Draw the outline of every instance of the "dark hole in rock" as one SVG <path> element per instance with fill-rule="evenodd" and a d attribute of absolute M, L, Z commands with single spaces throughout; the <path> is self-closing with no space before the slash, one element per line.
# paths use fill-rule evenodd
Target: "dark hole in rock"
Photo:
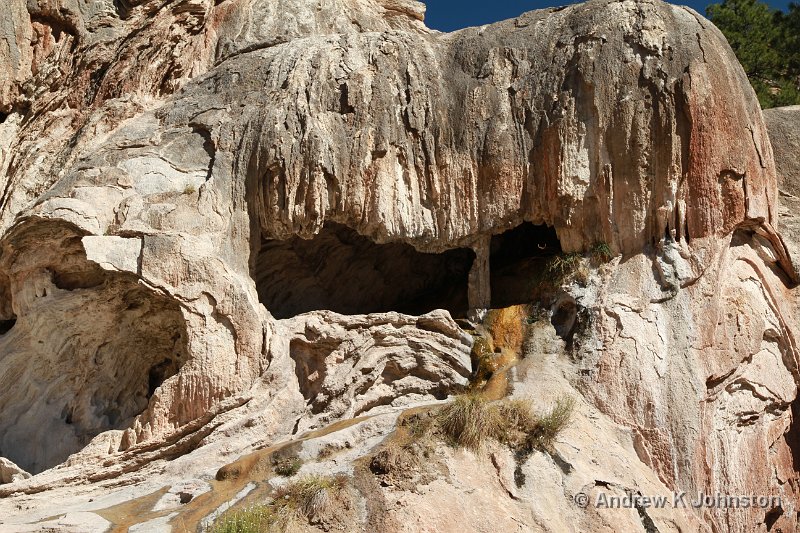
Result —
<path fill-rule="evenodd" d="M 465 316 L 468 309 L 467 293 L 469 272 L 474 259 L 474 251 L 467 249 L 455 249 L 436 254 L 418 252 L 412 246 L 402 243 L 378 244 L 343 225 L 328 222 L 314 238 L 307 240 L 296 237 L 285 240 L 263 240 L 256 262 L 254 275 L 260 300 L 275 317 L 280 319 L 315 310 L 329 310 L 343 314 L 359 314 L 394 311 L 418 315 L 437 309 L 446 309 L 454 316 Z"/>
<path fill-rule="evenodd" d="M 0 112 L 0 124 L 4 123 L 8 117 L 10 113 L 6 113 Z"/>
<path fill-rule="evenodd" d="M 772 529 L 775 524 L 782 515 L 784 510 L 779 506 L 767 511 L 764 518 L 764 522 L 768 531 L 772 531 Z"/>
<path fill-rule="evenodd" d="M 148 375 L 148 389 L 147 398 L 149 399 L 154 394 L 156 390 L 165 380 L 167 378 L 177 373 L 178 368 L 176 363 L 173 359 L 165 358 L 164 360 L 150 368 Z"/>
<path fill-rule="evenodd" d="M 5 320 L 0 320 L 0 335 L 3 335 L 9 332 L 13 328 L 16 323 L 16 318 L 13 318 Z"/>
<path fill-rule="evenodd" d="M 537 225 L 526 222 L 510 230 L 492 237 L 490 252 L 491 308 L 504 308 L 512 305 L 529 303 L 534 300 L 538 288 L 548 275 L 547 268 L 553 257 L 562 253 L 561 245 L 554 228 L 546 225 Z"/>
<path fill-rule="evenodd" d="M 551 322 L 555 329 L 558 336 L 565 340 L 570 340 L 576 328 L 577 322 L 578 308 L 575 299 L 570 296 L 563 296 L 553 305 L 552 312 Z"/>

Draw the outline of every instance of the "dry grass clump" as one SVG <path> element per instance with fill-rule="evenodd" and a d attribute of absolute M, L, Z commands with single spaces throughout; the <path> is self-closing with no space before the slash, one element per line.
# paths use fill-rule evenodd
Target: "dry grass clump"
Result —
<path fill-rule="evenodd" d="M 485 325 L 493 340 L 494 347 L 505 348 L 519 354 L 526 332 L 527 320 L 530 313 L 529 305 L 516 305 L 507 308 L 490 310 L 486 316 Z"/>
<path fill-rule="evenodd" d="M 287 484 L 276 491 L 272 505 L 275 513 L 282 521 L 288 523 L 300 519 L 304 519 L 310 522 L 320 521 L 330 510 L 332 502 L 338 497 L 346 486 L 346 479 L 342 476 L 331 477 L 311 475 Z"/>
<path fill-rule="evenodd" d="M 488 440 L 495 439 L 519 451 L 550 451 L 557 436 L 568 424 L 574 408 L 574 400 L 570 398 L 559 398 L 553 410 L 541 416 L 535 414 L 531 401 L 516 399 L 491 402 L 477 394 L 466 394 L 457 397 L 449 404 L 441 408 L 436 419 L 438 427 L 443 435 L 453 444 L 475 450 L 481 449 Z"/>
<path fill-rule="evenodd" d="M 500 403 L 499 408 L 503 422 L 501 434 L 498 439 L 516 450 L 529 452 L 534 450 L 551 451 L 557 435 L 569 424 L 574 408 L 574 398 L 564 397 L 557 400 L 555 405 L 551 411 L 541 416 L 534 414 L 531 402 L 527 400 L 508 400 Z"/>
<path fill-rule="evenodd" d="M 437 423 L 442 432 L 453 444 L 475 450 L 482 448 L 487 440 L 496 436 L 501 428 L 502 421 L 496 404 L 489 402 L 479 394 L 469 393 L 460 396 L 456 396 L 452 402 L 442 407 L 438 414 Z"/>
<path fill-rule="evenodd" d="M 576 252 L 554 256 L 548 266 L 548 273 L 559 283 L 564 281 L 578 269 L 581 261 L 581 254 Z"/>
<path fill-rule="evenodd" d="M 412 445 L 401 445 L 395 442 L 389 442 L 371 458 L 369 465 L 370 471 L 377 475 L 386 475 L 402 477 L 410 477 L 410 475 L 420 464 L 419 456 L 415 452 Z"/>

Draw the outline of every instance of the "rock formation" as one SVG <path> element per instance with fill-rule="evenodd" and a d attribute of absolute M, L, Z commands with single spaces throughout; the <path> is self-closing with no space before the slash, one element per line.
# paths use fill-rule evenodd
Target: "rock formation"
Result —
<path fill-rule="evenodd" d="M 444 35 L 424 27 L 424 5 L 411 0 L 93 0 L 9 0 L 0 27 L 0 215 L 0 454 L 35 476 L 0 485 L 0 531 L 96 530 L 114 525 L 148 532 L 201 523 L 240 495 L 262 491 L 258 454 L 292 448 L 305 462 L 300 473 L 348 473 L 364 511 L 352 530 L 523 531 L 795 531 L 800 515 L 800 436 L 797 424 L 798 358 L 793 286 L 799 281 L 792 238 L 784 239 L 772 147 L 755 94 L 721 33 L 693 10 L 653 0 L 600 1 L 524 14 L 512 20 Z M 442 475 L 418 488 L 380 485 L 358 465 L 397 428 L 400 411 L 442 400 L 464 388 L 471 374 L 471 339 L 452 318 L 479 317 L 482 309 L 532 300 L 528 274 L 544 259 L 598 249 L 615 257 L 535 302 L 547 316 L 533 327 L 524 358 L 508 375 L 512 395 L 545 407 L 565 393 L 579 399 L 575 419 L 550 453 L 535 453 L 519 466 L 508 450 L 493 448 L 485 458 L 444 447 L 435 451 Z M 673 491 L 772 496 L 781 502 L 764 508 L 581 508 L 575 495 L 673 495 Z M 792 172 L 793 152 L 776 142 L 781 172 Z"/>

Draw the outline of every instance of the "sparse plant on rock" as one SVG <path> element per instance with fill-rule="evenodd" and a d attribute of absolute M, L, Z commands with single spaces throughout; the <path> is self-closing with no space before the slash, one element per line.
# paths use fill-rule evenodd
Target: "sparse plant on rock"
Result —
<path fill-rule="evenodd" d="M 575 272 L 579 265 L 581 260 L 581 254 L 576 252 L 554 256 L 547 268 L 549 274 L 553 277 L 553 281 L 559 284 L 565 281 Z"/>
<path fill-rule="evenodd" d="M 298 457 L 288 457 L 276 460 L 273 466 L 273 470 L 280 476 L 289 477 L 295 475 L 300 469 L 303 463 Z"/>
<path fill-rule="evenodd" d="M 258 505 L 226 513 L 209 529 L 207 533 L 261 533 L 268 532 L 282 533 L 293 530 L 296 526 L 304 524 L 325 524 L 336 519 L 342 505 L 350 506 L 349 499 L 345 496 L 347 481 L 345 476 L 307 476 L 282 486 L 275 491 L 272 502 Z"/>
<path fill-rule="evenodd" d="M 492 402 L 477 394 L 466 394 L 457 397 L 438 412 L 436 420 L 441 433 L 453 444 L 475 450 L 482 448 L 487 440 L 495 439 L 518 451 L 529 453 L 534 450 L 550 451 L 557 436 L 569 423 L 574 407 L 574 398 L 559 398 L 552 410 L 541 416 L 536 414 L 530 399 L 508 399 Z"/>
<path fill-rule="evenodd" d="M 604 263 L 609 261 L 613 258 L 613 254 L 611 249 L 608 243 L 604 242 L 596 242 L 591 248 L 589 252 L 591 257 L 595 263 Z"/>
<path fill-rule="evenodd" d="M 261 533 L 267 531 L 275 521 L 275 516 L 269 505 L 257 505 L 227 513 L 215 523 L 212 527 L 207 529 L 207 533 Z"/>
<path fill-rule="evenodd" d="M 444 436 L 453 444 L 475 450 L 482 448 L 485 442 L 497 435 L 502 423 L 499 410 L 496 405 L 488 401 L 479 394 L 470 393 L 454 397 L 452 402 L 441 408 L 438 414 L 437 422 Z"/>

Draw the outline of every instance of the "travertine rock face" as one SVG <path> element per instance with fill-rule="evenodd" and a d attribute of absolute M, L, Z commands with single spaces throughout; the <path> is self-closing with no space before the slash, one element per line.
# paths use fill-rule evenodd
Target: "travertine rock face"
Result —
<path fill-rule="evenodd" d="M 369 517 L 355 529 L 371 530 L 390 501 L 394 531 L 489 500 L 493 515 L 536 531 L 597 530 L 793 531 L 798 521 L 797 330 L 791 287 L 799 278 L 780 235 L 775 162 L 757 99 L 722 35 L 694 11 L 656 1 L 600 1 L 531 13 L 498 24 L 441 35 L 424 27 L 422 4 L 409 0 L 36 1 L 10 0 L 0 27 L 0 241 L 0 454 L 38 475 L 0 487 L 0 516 L 18 525 L 65 513 L 76 531 L 123 520 L 111 507 L 169 486 L 208 479 L 240 453 L 293 438 L 313 443 L 335 429 L 346 456 L 309 465 L 308 471 L 347 471 L 393 430 L 398 409 L 442 399 L 468 382 L 470 341 L 443 310 L 417 316 L 393 312 L 413 300 L 416 312 L 444 307 L 455 313 L 486 307 L 491 300 L 492 236 L 526 223 L 554 228 L 559 252 L 585 251 L 604 243 L 617 259 L 558 289 L 554 331 L 547 320 L 526 359 L 510 376 L 513 394 L 551 403 L 556 394 L 581 395 L 581 414 L 552 454 L 534 454 L 522 467 L 529 481 L 512 488 L 513 468 L 500 452 L 470 480 L 468 458 L 440 450 L 447 474 L 434 483 L 427 507 L 406 491 L 360 485 Z M 574 495 L 625 491 L 777 496 L 782 504 L 764 509 L 671 509 L 620 513 L 575 507 Z M 484 530 L 494 522 L 470 514 L 468 529 Z M 138 517 L 167 525 L 167 509 Z M 185 517 L 196 521 L 215 510 L 197 507 Z M 462 531 L 463 524 L 442 520 L 440 531 Z M 504 277 L 502 291 L 514 293 L 513 279 Z"/>

